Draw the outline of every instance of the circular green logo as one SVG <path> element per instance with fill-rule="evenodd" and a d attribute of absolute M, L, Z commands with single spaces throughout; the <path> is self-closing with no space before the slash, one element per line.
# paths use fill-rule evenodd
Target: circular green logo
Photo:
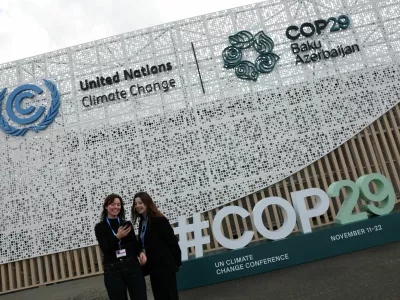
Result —
<path fill-rule="evenodd" d="M 224 68 L 230 69 L 235 68 L 235 72 L 236 76 L 242 79 L 256 81 L 260 73 L 271 73 L 280 57 L 272 52 L 274 47 L 274 43 L 271 38 L 266 35 L 263 31 L 258 32 L 254 37 L 249 31 L 241 31 L 229 37 L 229 41 L 231 45 L 223 50 L 222 55 L 224 62 Z M 259 54 L 254 63 L 242 59 L 242 50 L 252 47 L 256 50 Z"/>

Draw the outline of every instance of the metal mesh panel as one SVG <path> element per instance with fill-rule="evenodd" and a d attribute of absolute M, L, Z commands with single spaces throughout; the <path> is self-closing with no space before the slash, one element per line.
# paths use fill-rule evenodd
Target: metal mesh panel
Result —
<path fill-rule="evenodd" d="M 129 209 L 136 191 L 146 190 L 153 196 L 160 209 L 174 222 L 179 215 L 208 210 L 256 192 L 285 178 L 330 152 L 371 123 L 398 102 L 400 36 L 398 16 L 400 12 L 400 1 L 276 1 L 259 3 L 112 37 L 22 60 L 0 65 L 0 88 L 7 88 L 7 94 L 21 84 L 29 83 L 41 86 L 46 93 L 42 98 L 33 100 L 31 104 L 48 106 L 50 99 L 42 80 L 49 79 L 55 83 L 61 96 L 61 106 L 57 118 L 45 131 L 29 132 L 23 137 L 15 137 L 0 133 L 1 203 L 3 212 L 0 228 L 0 263 L 33 257 L 95 244 L 94 225 L 98 220 L 103 199 L 111 192 L 121 193 Z M 262 29 L 275 43 L 274 53 L 281 57 L 273 72 L 260 75 L 256 82 L 237 79 L 234 70 L 224 68 L 221 53 L 229 45 L 228 36 L 244 29 L 255 34 Z M 349 29 L 331 33 L 327 29 L 320 35 L 298 39 L 299 43 L 321 41 L 325 51 L 340 46 L 359 44 L 360 51 L 346 56 L 295 65 L 296 57 L 291 50 L 291 42 L 285 35 L 286 27 L 336 16 L 347 14 L 352 22 Z M 117 92 L 126 91 L 127 97 L 85 107 L 81 100 Z M 100 77 L 115 76 L 118 71 L 120 82 L 85 90 L 80 87 Z M 125 79 L 125 72 L 131 71 L 141 76 Z M 7 121 L 19 128 L 8 119 L 3 102 L 2 114 Z M 162 84 L 174 79 L 174 86 Z M 204 94 L 200 83 L 199 71 L 204 85 Z M 199 69 L 192 48 L 192 42 L 196 53 Z M 252 58 L 250 49 L 246 55 Z M 166 70 L 169 62 L 172 70 Z"/>

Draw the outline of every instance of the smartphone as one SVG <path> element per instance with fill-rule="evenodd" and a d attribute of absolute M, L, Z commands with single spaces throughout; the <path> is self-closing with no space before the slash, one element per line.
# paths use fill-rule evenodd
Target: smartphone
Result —
<path fill-rule="evenodd" d="M 121 225 L 123 227 L 127 227 L 131 226 L 132 228 L 132 224 L 131 221 L 124 220 Z"/>

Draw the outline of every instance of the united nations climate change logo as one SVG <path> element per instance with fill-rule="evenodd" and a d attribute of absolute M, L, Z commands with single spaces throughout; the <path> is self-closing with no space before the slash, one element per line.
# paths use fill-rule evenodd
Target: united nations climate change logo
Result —
<path fill-rule="evenodd" d="M 235 72 L 238 78 L 255 81 L 258 79 L 259 73 L 271 73 L 280 57 L 272 52 L 274 47 L 274 43 L 271 38 L 266 35 L 263 31 L 258 32 L 254 37 L 249 31 L 241 31 L 229 37 L 229 41 L 231 45 L 223 50 L 222 55 L 224 62 L 224 68 L 230 69 L 235 67 Z M 252 46 L 259 54 L 254 63 L 242 59 L 244 49 L 250 48 Z"/>
<path fill-rule="evenodd" d="M 31 91 L 35 92 L 39 95 L 43 93 L 43 90 L 38 86 L 31 84 L 26 84 L 18 87 L 10 93 L 5 104 L 5 108 L 8 116 L 14 123 L 22 126 L 34 123 L 40 119 L 45 112 L 46 108 L 42 106 L 38 107 L 35 113 L 35 107 L 31 106 L 27 107 L 23 107 L 23 100 L 28 98 L 32 99 L 36 96 Z M 51 104 L 45 116 L 38 124 L 22 128 L 17 128 L 9 124 L 5 119 L 3 113 L 3 100 L 4 100 L 7 88 L 4 88 L 0 93 L 0 128 L 7 134 L 14 136 L 23 136 L 27 131 L 31 130 L 35 132 L 46 129 L 54 120 L 58 113 L 60 105 L 60 97 L 55 84 L 48 80 L 43 80 L 51 95 Z M 22 118 L 19 116 L 25 116 L 30 115 L 26 118 Z"/>

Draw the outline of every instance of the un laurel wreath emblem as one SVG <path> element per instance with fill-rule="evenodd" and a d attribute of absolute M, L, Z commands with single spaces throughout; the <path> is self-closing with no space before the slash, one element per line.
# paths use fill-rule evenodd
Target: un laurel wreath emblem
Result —
<path fill-rule="evenodd" d="M 241 31 L 229 37 L 229 41 L 231 45 L 223 50 L 222 55 L 224 62 L 224 68 L 230 69 L 235 67 L 235 73 L 238 78 L 255 81 L 258 79 L 259 73 L 271 73 L 280 57 L 274 53 L 272 53 L 274 46 L 274 41 L 262 31 L 260 31 L 254 36 L 249 31 Z M 252 46 L 259 54 L 254 63 L 242 59 L 244 49 L 250 48 Z"/>
<path fill-rule="evenodd" d="M 35 107 L 31 106 L 25 108 L 20 105 L 22 101 L 27 98 L 32 98 L 36 95 L 28 91 L 33 91 L 40 95 L 44 91 L 38 86 L 30 84 L 26 84 L 18 87 L 10 93 L 5 104 L 6 111 L 9 118 L 11 120 L 15 123 L 21 125 L 25 125 L 33 123 L 38 120 L 45 113 L 45 107 L 42 106 L 38 108 L 34 114 L 31 114 L 35 111 Z M 4 118 L 2 111 L 0 111 L 0 128 L 7 134 L 14 136 L 23 136 L 27 131 L 31 130 L 35 132 L 38 132 L 45 129 L 53 122 L 57 115 L 60 107 L 60 96 L 55 84 L 48 80 L 44 79 L 44 83 L 50 92 L 51 96 L 51 104 L 45 116 L 38 124 L 23 128 L 17 128 L 9 124 Z M 7 88 L 4 88 L 0 93 L 0 109 L 2 110 L 4 100 Z M 30 115 L 28 118 L 22 118 L 15 114 L 14 110 L 20 115 Z"/>

